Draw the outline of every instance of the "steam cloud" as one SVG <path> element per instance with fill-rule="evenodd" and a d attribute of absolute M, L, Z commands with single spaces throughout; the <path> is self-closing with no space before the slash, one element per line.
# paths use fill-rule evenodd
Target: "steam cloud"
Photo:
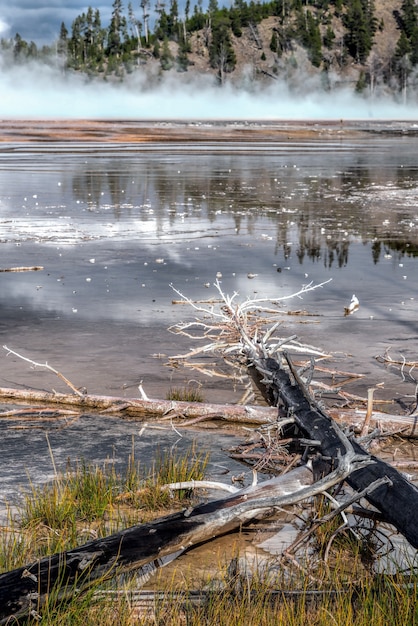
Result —
<path fill-rule="evenodd" d="M 225 86 L 221 88 L 214 86 L 213 82 L 198 80 L 186 84 L 179 79 L 168 78 L 150 88 L 149 78 L 137 72 L 127 77 L 124 83 L 118 84 L 97 80 L 87 82 L 84 76 L 64 74 L 60 69 L 39 64 L 5 67 L 3 61 L 0 65 L 0 116 L 4 119 L 36 119 L 45 118 L 90 119 L 134 119 L 151 120 L 155 119 L 178 120 L 182 119 L 239 120 L 257 120 L 280 119 L 284 120 L 381 119 L 416 120 L 416 109 L 400 104 L 389 98 L 362 98 L 347 90 L 336 91 L 332 94 L 313 88 L 300 94 L 292 93 L 284 83 L 276 81 L 268 88 L 258 88 L 257 92 Z"/>

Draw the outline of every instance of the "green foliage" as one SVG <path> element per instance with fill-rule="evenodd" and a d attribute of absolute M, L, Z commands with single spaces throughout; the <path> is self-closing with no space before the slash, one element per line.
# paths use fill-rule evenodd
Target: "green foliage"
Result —
<path fill-rule="evenodd" d="M 335 34 L 331 26 L 332 25 L 328 25 L 327 29 L 323 38 L 323 43 L 326 48 L 331 49 L 333 45 L 335 38 Z"/>
<path fill-rule="evenodd" d="M 373 44 L 374 35 L 377 28 L 377 24 L 374 12 L 374 2 L 367 0 L 352 0 L 347 6 L 347 10 L 342 22 L 348 31 L 345 37 L 345 44 L 350 54 L 357 62 L 361 63 L 365 62 Z"/>
<path fill-rule="evenodd" d="M 160 50 L 161 48 L 159 40 L 156 38 L 154 42 L 153 49 L 153 56 L 155 59 L 159 59 L 160 57 Z"/>
<path fill-rule="evenodd" d="M 13 532 L 2 534 L 0 545 L 0 570 L 9 570 L 45 555 L 67 550 L 93 536 L 103 536 L 119 530 L 134 523 L 141 523 L 145 511 L 157 512 L 166 507 L 170 509 L 191 496 L 190 491 L 177 491 L 172 493 L 163 487 L 168 483 L 203 479 L 208 460 L 208 453 L 198 453 L 194 445 L 184 451 L 157 452 L 151 467 L 142 467 L 132 454 L 123 473 L 117 472 L 113 463 L 107 463 L 100 467 L 82 461 L 73 466 L 69 463 L 65 472 L 57 475 L 52 482 L 40 487 L 32 487 L 31 493 L 24 495 L 18 518 L 9 521 Z"/>
<path fill-rule="evenodd" d="M 410 63 L 414 66 L 418 63 L 418 8 L 414 1 L 415 0 L 404 0 L 401 7 L 401 34 L 397 49 L 395 53 L 395 58 L 400 58 L 400 54 L 406 47 L 405 39 L 408 41 L 411 49 L 406 54 L 410 55 L 409 58 Z"/>
<path fill-rule="evenodd" d="M 319 67 L 322 60 L 322 41 L 318 23 L 311 10 L 307 10 L 305 11 L 300 11 L 297 16 L 295 34 L 303 46 L 307 49 L 310 60 L 314 66 Z"/>
<path fill-rule="evenodd" d="M 270 43 L 270 50 L 275 53 L 277 53 L 279 50 L 279 46 L 277 33 L 274 29 L 272 32 Z"/>
<path fill-rule="evenodd" d="M 187 71 L 190 63 L 188 55 L 191 50 L 189 42 L 187 41 L 182 41 L 179 45 L 177 57 L 176 59 L 178 71 Z"/>
<path fill-rule="evenodd" d="M 13 51 L 14 61 L 20 63 L 38 57 L 38 51 L 35 43 L 31 41 L 30 43 L 26 42 L 17 32 L 13 41 Z"/>
<path fill-rule="evenodd" d="M 360 94 L 364 92 L 367 86 L 366 76 L 365 72 L 361 72 L 358 80 L 356 84 L 355 91 Z"/>
<path fill-rule="evenodd" d="M 394 55 L 395 59 L 398 61 L 411 54 L 412 48 L 410 41 L 404 31 L 402 31 L 398 40 Z"/>
<path fill-rule="evenodd" d="M 110 75 L 122 78 L 137 65 L 146 63 L 150 57 L 143 48 L 150 50 L 154 59 L 159 59 L 163 70 L 187 71 L 190 65 L 191 41 L 198 39 L 199 45 L 197 51 L 204 59 L 207 51 L 211 67 L 216 70 L 220 83 L 224 82 L 227 75 L 235 70 L 237 61 L 234 46 L 236 38 L 248 36 L 263 19 L 274 16 L 271 26 L 269 48 L 276 56 L 286 55 L 286 64 L 291 64 L 292 45 L 295 40 L 304 46 L 313 67 L 324 67 L 324 63 L 333 64 L 335 60 L 342 66 L 347 62 L 349 54 L 357 64 L 365 64 L 373 45 L 376 29 L 384 29 L 383 21 L 377 22 L 373 0 L 270 0 L 263 2 L 252 0 L 234 0 L 226 6 L 221 6 L 218 0 L 209 0 L 207 9 L 203 9 L 203 1 L 199 0 L 193 5 L 187 0 L 183 12 L 179 8 L 179 0 L 169 0 L 165 3 L 158 2 L 156 9 L 158 14 L 153 32 L 149 32 L 150 0 L 139 0 L 136 8 L 134 2 L 129 2 L 126 13 L 122 0 L 113 0 L 110 24 L 102 27 L 100 11 L 89 7 L 74 19 L 69 32 L 63 22 L 54 47 L 38 50 L 33 42 L 25 42 L 18 33 L 12 40 L 1 40 L 0 47 L 18 64 L 32 58 L 43 58 L 53 56 L 61 67 L 83 72 L 95 76 L 102 73 L 105 78 Z M 415 0 L 403 0 L 397 19 L 401 33 L 391 66 L 398 77 L 402 76 L 403 84 L 411 68 L 418 63 L 418 10 Z M 335 22 L 336 18 L 345 29 L 344 40 L 336 45 Z M 383 67 L 379 79 L 390 81 L 394 74 Z M 268 68 L 273 73 L 283 70 L 284 65 L 275 58 L 276 67 Z M 323 47 L 330 51 L 323 56 Z M 192 35 L 199 31 L 197 38 Z"/>
<path fill-rule="evenodd" d="M 171 69 L 174 65 L 174 58 L 170 50 L 169 45 L 168 39 L 169 38 L 165 37 L 163 43 L 160 54 L 160 60 L 161 68 L 166 71 Z"/>
<path fill-rule="evenodd" d="M 209 48 L 209 55 L 211 66 L 217 69 L 220 82 L 223 83 L 225 78 L 225 74 L 233 71 L 236 64 L 236 58 L 230 36 L 230 21 L 229 17 L 220 14 L 216 14 L 213 19 L 212 26 L 212 39 Z"/>
<path fill-rule="evenodd" d="M 112 14 L 107 36 L 107 55 L 113 57 L 120 58 L 124 50 L 124 44 L 127 38 L 127 20 L 123 13 L 123 9 L 122 0 L 114 0 L 112 7 Z"/>
<path fill-rule="evenodd" d="M 64 24 L 61 25 L 60 38 L 60 47 L 67 50 L 67 60 L 68 66 L 74 69 L 81 69 L 85 71 L 99 71 L 104 61 L 104 48 L 106 32 L 102 29 L 101 22 L 100 12 L 89 7 L 87 13 L 83 13 L 74 20 L 72 26 L 72 30 L 70 39 L 67 38 L 68 33 Z"/>

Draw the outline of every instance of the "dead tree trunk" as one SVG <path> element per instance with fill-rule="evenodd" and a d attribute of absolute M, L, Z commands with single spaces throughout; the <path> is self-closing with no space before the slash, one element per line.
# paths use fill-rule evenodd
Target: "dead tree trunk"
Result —
<path fill-rule="evenodd" d="M 323 492 L 347 477 L 355 467 L 364 463 L 364 457 L 358 457 L 348 442 L 346 455 L 340 457 L 337 467 L 324 477 L 312 484 L 312 471 L 305 465 L 255 486 L 248 487 L 229 497 L 197 506 L 193 509 L 176 513 L 149 523 L 132 527 L 110 536 L 89 542 L 66 552 L 46 557 L 34 563 L 0 575 L 0 624 L 8 623 L 12 620 L 31 615 L 37 616 L 51 594 L 61 602 L 87 589 L 96 582 L 100 582 L 131 570 L 137 570 L 144 565 L 231 531 L 250 521 L 271 515 L 275 508 L 294 504 Z"/>
<path fill-rule="evenodd" d="M 290 359 L 287 358 L 294 382 L 286 370 L 274 359 L 268 358 L 257 361 L 256 366 L 269 381 L 266 385 L 266 392 L 269 402 L 279 407 L 279 411 L 292 416 L 295 423 L 304 435 L 317 442 L 321 456 L 328 466 L 327 471 L 336 461 L 339 454 L 344 454 L 339 427 L 318 405 L 310 396 L 291 364 Z M 417 520 L 418 502 L 418 489 L 393 467 L 375 456 L 369 455 L 373 463 L 351 473 L 346 479 L 348 484 L 357 491 L 362 490 L 379 478 L 388 477 L 390 482 L 379 487 L 367 496 L 368 501 L 380 511 L 386 520 L 397 528 L 411 544 L 414 548 L 418 548 L 418 524 Z M 369 454 L 353 439 L 351 443 L 356 453 L 365 455 Z"/>
<path fill-rule="evenodd" d="M 341 479 L 351 468 L 350 464 L 341 468 L 325 484 L 322 480 L 312 486 L 312 472 L 305 465 L 286 474 L 264 482 L 257 486 L 246 488 L 229 497 L 198 506 L 191 510 L 173 514 L 148 523 L 135 526 L 110 536 L 92 541 L 68 551 L 43 558 L 31 564 L 0 575 L 0 624 L 10 623 L 16 618 L 39 614 L 49 595 L 54 594 L 60 600 L 68 599 L 78 592 L 85 590 L 94 583 L 114 577 L 124 572 L 137 569 L 144 565 L 231 531 L 252 520 L 270 515 L 275 506 L 293 504 L 323 490 Z"/>

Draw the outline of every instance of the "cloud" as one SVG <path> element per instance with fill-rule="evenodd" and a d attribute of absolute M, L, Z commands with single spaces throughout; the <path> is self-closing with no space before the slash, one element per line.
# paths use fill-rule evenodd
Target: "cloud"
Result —
<path fill-rule="evenodd" d="M 357 96 L 348 91 L 335 91 L 331 95 L 313 87 L 302 94 L 295 95 L 280 81 L 256 93 L 228 86 L 217 88 L 210 79 L 197 79 L 185 84 L 183 75 L 170 75 L 152 88 L 149 76 L 139 72 L 129 76 L 123 84 L 112 84 L 101 79 L 87 81 L 86 76 L 75 74 L 65 74 L 58 68 L 34 63 L 26 65 L 10 67 L 0 63 L 1 74 L 0 81 L 0 116 L 6 118 L 135 119 L 151 120 L 156 119 L 235 119 L 239 120 L 298 119 L 416 119 L 416 110 L 399 104 L 388 98 L 365 99 Z"/>
<path fill-rule="evenodd" d="M 0 17 L 0 36 L 2 36 L 5 34 L 6 34 L 10 27 L 9 24 L 2 19 Z"/>
<path fill-rule="evenodd" d="M 29 0 L 14 0 L 2 6 L 0 10 L 1 20 L 8 24 L 8 35 L 14 37 L 17 32 L 22 38 L 28 41 L 33 41 L 38 45 L 50 45 L 58 38 L 61 23 L 64 22 L 69 30 L 76 16 L 88 10 L 88 5 L 78 0 L 51 0 L 50 2 Z M 111 6 L 110 2 L 106 5 L 93 6 L 99 9 L 104 25 L 110 20 Z"/>

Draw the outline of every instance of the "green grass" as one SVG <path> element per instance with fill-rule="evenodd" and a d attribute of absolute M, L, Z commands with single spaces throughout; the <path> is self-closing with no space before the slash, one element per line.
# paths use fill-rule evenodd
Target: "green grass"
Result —
<path fill-rule="evenodd" d="M 303 592 L 298 595 L 272 593 L 272 589 L 288 589 L 292 581 L 285 579 L 283 572 L 279 572 L 276 581 L 271 576 L 262 574 L 231 581 L 228 575 L 213 582 L 210 578 L 195 581 L 193 587 L 185 581 L 180 585 L 171 584 L 165 586 L 166 598 L 155 602 L 148 613 L 138 614 L 130 600 L 129 593 L 133 584 L 126 583 L 118 588 L 125 593 L 105 596 L 96 593 L 98 586 L 64 605 L 52 599 L 42 612 L 42 617 L 38 624 L 52 626 L 64 624 L 70 626 L 112 626 L 116 624 L 123 626 L 176 626 L 181 623 L 190 626 L 283 626 L 329 626 L 335 624 L 339 626 L 415 626 L 418 622 L 418 610 L 416 604 L 418 589 L 418 577 L 408 586 L 400 584 L 394 576 L 381 577 L 378 582 L 372 577 L 367 577 L 355 585 L 338 586 L 342 593 L 334 595 L 327 593 L 327 588 L 315 594 L 309 594 L 309 586 L 297 582 L 297 587 Z M 206 593 L 206 601 L 195 607 L 187 598 L 186 590 L 209 588 L 214 590 Z M 171 599 L 170 594 L 176 591 L 185 594 L 183 602 Z M 334 573 L 334 583 L 338 583 L 338 573 Z M 161 589 L 156 579 L 155 587 Z"/>
<path fill-rule="evenodd" d="M 183 452 L 158 452 L 151 468 L 142 467 L 132 453 L 126 468 L 123 472 L 117 472 L 113 463 L 109 462 L 102 466 L 92 465 L 82 461 L 74 465 L 69 464 L 63 473 L 56 473 L 54 481 L 40 487 L 32 485 L 30 492 L 24 495 L 17 512 L 9 515 L 8 530 L 0 535 L 0 567 L 2 571 L 13 569 L 42 556 L 67 550 L 94 538 L 104 536 L 157 516 L 159 512 L 181 508 L 194 495 L 189 492 L 170 492 L 162 488 L 165 483 L 203 479 L 209 455 L 196 452 L 195 445 Z"/>
<path fill-rule="evenodd" d="M 199 386 L 194 386 L 190 384 L 185 385 L 182 387 L 170 387 L 169 391 L 168 391 L 165 399 L 175 401 L 196 402 L 200 403 L 204 402 L 204 397 L 201 391 Z"/>

